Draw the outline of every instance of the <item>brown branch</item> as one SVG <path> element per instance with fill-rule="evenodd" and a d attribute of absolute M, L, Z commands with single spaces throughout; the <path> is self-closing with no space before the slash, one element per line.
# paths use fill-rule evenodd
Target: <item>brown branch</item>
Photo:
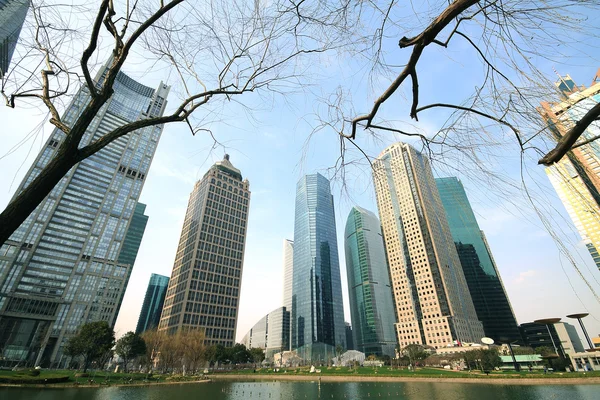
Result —
<path fill-rule="evenodd" d="M 99 33 L 102 23 L 102 21 L 107 10 L 109 0 L 103 0 L 101 4 L 92 29 L 92 33 L 88 47 L 84 51 L 82 55 L 81 62 L 81 66 L 85 80 L 89 90 L 92 97 L 96 97 L 96 92 L 95 85 L 91 77 L 88 66 L 88 62 L 90 58 L 94 52 L 97 46 L 98 39 Z"/>
<path fill-rule="evenodd" d="M 411 109 L 411 117 L 416 119 L 418 111 L 418 85 L 416 67 L 422 53 L 426 46 L 436 41 L 437 44 L 442 44 L 436 38 L 438 34 L 456 18 L 462 13 L 480 1 L 477 0 L 455 0 L 424 30 L 418 35 L 412 38 L 408 38 L 404 37 L 400 39 L 399 44 L 400 48 L 414 46 L 408 62 L 404 68 L 393 82 L 375 102 L 374 106 L 369 113 L 355 118 L 352 122 L 352 131 L 350 135 L 341 135 L 345 137 L 354 139 L 356 136 L 356 130 L 360 122 L 366 121 L 365 128 L 369 128 L 373 119 L 384 102 L 395 93 L 409 75 L 411 76 L 413 84 L 413 103 Z M 460 19 L 457 25 L 461 23 Z"/>
<path fill-rule="evenodd" d="M 494 121 L 503 125 L 509 128 L 514 132 L 518 142 L 519 142 L 521 149 L 523 149 L 523 145 L 522 140 L 520 136 L 520 132 L 511 124 L 500 118 L 495 117 L 491 115 L 480 111 L 473 108 L 443 103 L 435 103 L 425 106 L 421 107 L 417 109 L 417 113 L 428 109 L 437 107 L 448 108 L 465 111 L 471 113 L 481 116 Z"/>
<path fill-rule="evenodd" d="M 560 138 L 557 145 L 543 157 L 538 162 L 538 164 L 549 166 L 557 162 L 569 151 L 574 147 L 578 139 L 590 125 L 600 117 L 600 103 L 598 103 L 583 116 L 580 120 L 576 122 L 574 126 Z M 590 140 L 576 145 L 578 147 L 593 141 L 591 138 Z"/>

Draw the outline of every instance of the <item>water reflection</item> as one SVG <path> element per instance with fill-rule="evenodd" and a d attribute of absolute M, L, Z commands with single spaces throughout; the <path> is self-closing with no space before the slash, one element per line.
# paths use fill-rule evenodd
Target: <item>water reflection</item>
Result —
<path fill-rule="evenodd" d="M 198 398 L 214 400 L 261 400 L 346 399 L 350 400 L 367 399 L 436 400 L 560 400 L 596 400 L 600 398 L 600 385 L 506 385 L 423 382 L 390 383 L 366 382 L 323 383 L 314 382 L 218 382 L 198 384 L 181 384 L 146 387 L 123 387 L 64 389 L 0 388 L 0 399 L 21 400 L 161 400 L 191 399 Z"/>

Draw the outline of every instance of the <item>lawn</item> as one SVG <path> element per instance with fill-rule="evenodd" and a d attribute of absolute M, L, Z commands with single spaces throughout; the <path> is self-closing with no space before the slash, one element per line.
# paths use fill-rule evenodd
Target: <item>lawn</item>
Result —
<path fill-rule="evenodd" d="M 144 384 L 166 382 L 195 381 L 200 380 L 201 376 L 195 376 L 189 375 L 185 376 L 168 374 L 154 374 L 150 376 L 144 373 L 114 373 L 102 371 L 90 371 L 86 374 L 73 370 L 41 370 L 39 376 L 33 376 L 26 370 L 13 371 L 9 370 L 0 370 L 0 384 L 44 384 L 67 385 L 103 385 L 126 384 Z"/>
<path fill-rule="evenodd" d="M 346 367 L 320 367 L 320 374 L 310 374 L 310 367 L 286 368 L 281 368 L 277 373 L 271 368 L 244 369 L 228 371 L 213 371 L 213 373 L 236 374 L 250 375 L 254 374 L 283 375 L 306 375 L 339 376 L 376 376 L 391 377 L 456 378 L 513 378 L 517 379 L 522 378 L 563 378 L 600 377 L 600 372 L 574 373 L 562 373 L 558 372 L 546 374 L 540 371 L 533 372 L 497 371 L 490 372 L 489 376 L 479 371 L 474 371 L 470 373 L 467 371 L 455 371 L 438 368 L 419 368 L 415 370 L 401 369 L 393 368 L 387 366 L 379 368 L 365 367 L 352 368 Z"/>

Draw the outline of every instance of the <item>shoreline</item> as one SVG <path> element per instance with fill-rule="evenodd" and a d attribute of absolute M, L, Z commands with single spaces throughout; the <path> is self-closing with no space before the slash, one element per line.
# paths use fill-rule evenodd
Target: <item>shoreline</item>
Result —
<path fill-rule="evenodd" d="M 547 384 L 558 385 L 563 384 L 578 385 L 583 384 L 596 385 L 600 385 L 600 377 L 547 378 L 498 378 L 492 377 L 470 378 L 457 377 L 455 378 L 448 377 L 444 378 L 432 377 L 407 377 L 373 376 L 323 375 L 319 376 L 301 375 L 256 375 L 242 374 L 238 375 L 228 374 L 212 374 L 209 379 L 217 381 L 223 380 L 262 381 L 311 381 L 315 382 L 319 380 L 322 382 L 384 382 L 388 383 L 401 382 L 423 382 L 446 383 L 474 383 L 485 384 L 540 385 Z"/>
<path fill-rule="evenodd" d="M 77 385 L 73 383 L 65 384 L 18 384 L 0 383 L 0 388 L 6 387 L 29 388 L 59 389 L 86 388 L 94 388 L 125 387 L 140 387 L 164 385 L 189 384 L 209 383 L 212 379 L 205 379 L 201 380 L 177 381 L 145 383 L 117 383 L 108 385 L 98 384 L 81 384 Z"/>

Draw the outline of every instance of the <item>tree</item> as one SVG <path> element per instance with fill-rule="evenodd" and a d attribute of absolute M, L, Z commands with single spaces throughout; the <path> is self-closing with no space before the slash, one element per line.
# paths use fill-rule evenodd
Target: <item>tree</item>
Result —
<path fill-rule="evenodd" d="M 199 368 L 202 361 L 206 359 L 205 350 L 206 352 L 204 329 L 190 329 L 184 331 L 179 334 L 179 340 L 180 340 L 183 353 L 184 361 L 191 372 L 195 372 Z"/>
<path fill-rule="evenodd" d="M 128 363 L 133 359 L 139 356 L 146 354 L 147 349 L 146 344 L 143 339 L 138 335 L 131 331 L 122 336 L 116 343 L 115 353 L 120 356 L 123 360 L 124 372 L 127 373 Z"/>
<path fill-rule="evenodd" d="M 143 364 L 146 368 L 148 372 L 152 372 L 153 369 L 156 362 L 159 357 L 161 347 L 164 340 L 166 340 L 167 334 L 163 331 L 159 332 L 156 328 L 151 330 L 147 330 L 140 335 L 146 344 L 146 351 L 143 358 Z"/>
<path fill-rule="evenodd" d="M 180 338 L 180 333 L 170 335 L 165 335 L 164 339 L 160 342 L 159 358 L 162 370 L 165 372 L 173 371 L 181 366 L 183 360 L 184 350 Z"/>
<path fill-rule="evenodd" d="M 502 365 L 501 359 L 496 348 L 491 348 L 489 349 L 485 349 L 477 350 L 477 357 L 479 358 L 483 372 L 488 372 Z"/>
<path fill-rule="evenodd" d="M 69 339 L 65 348 L 65 354 L 74 358 L 80 356 L 83 360 L 83 371 L 86 372 L 92 362 L 98 359 L 111 350 L 115 342 L 115 337 L 114 332 L 106 321 L 98 321 L 85 324 L 80 327 L 75 336 Z"/>
<path fill-rule="evenodd" d="M 535 350 L 531 347 L 525 346 L 516 346 L 518 347 L 513 347 L 513 353 L 516 355 L 529 355 L 536 354 Z M 511 354 L 507 351 L 505 355 L 509 355 Z"/>
<path fill-rule="evenodd" d="M 514 0 L 500 2 L 484 0 L 462 0 L 429 2 L 411 10 L 420 17 L 412 19 L 399 3 L 389 1 L 373 2 L 376 16 L 381 22 L 374 34 L 372 59 L 375 73 L 389 72 L 391 82 L 366 113 L 349 118 L 341 117 L 334 119 L 338 133 L 345 139 L 355 141 L 360 128 L 370 131 L 389 132 L 406 137 L 419 137 L 428 148 L 433 145 L 465 151 L 473 150 L 473 143 L 482 138 L 472 126 L 477 123 L 487 134 L 489 123 L 510 133 L 521 151 L 532 150 L 541 155 L 539 164 L 550 165 L 558 161 L 575 146 L 585 129 L 600 117 L 600 105 L 595 106 L 582 116 L 578 122 L 565 132 L 551 132 L 539 116 L 537 108 L 541 101 L 558 97 L 558 92 L 553 85 L 547 85 L 551 90 L 543 90 L 548 81 L 531 61 L 531 54 L 544 58 L 550 57 L 558 46 L 568 46 L 569 30 L 593 37 L 597 36 L 595 26 L 580 22 L 586 20 L 586 13 L 598 5 L 592 1 L 549 0 L 542 2 Z M 479 62 L 484 72 L 481 83 L 473 88 L 473 95 L 457 103 L 445 103 L 443 94 L 431 100 L 431 104 L 421 105 L 419 71 L 424 59 L 435 60 L 444 56 L 445 49 L 467 45 L 470 62 Z M 385 104 L 409 82 L 411 88 L 406 115 L 418 122 L 420 116 L 428 111 L 448 112 L 448 122 L 434 135 L 420 134 L 412 129 L 377 121 Z M 404 62 L 387 64 L 382 50 L 384 38 L 398 37 L 398 51 L 409 50 Z M 545 143 L 546 151 L 541 147 L 529 146 L 530 142 L 542 138 L 551 139 Z M 342 101 L 330 105 L 339 110 Z M 491 144 L 495 141 L 488 139 L 483 143 Z M 532 19 L 539 23 L 531 24 Z"/>
<path fill-rule="evenodd" d="M 242 364 L 250 362 L 254 359 L 250 351 L 242 344 L 236 343 L 233 347 L 229 348 L 230 361 L 235 364 Z"/>
<path fill-rule="evenodd" d="M 428 354 L 427 353 L 424 346 L 417 344 L 411 344 L 404 347 L 401 351 L 404 356 L 408 357 L 410 363 L 414 368 L 415 363 L 426 358 Z"/>
<path fill-rule="evenodd" d="M 0 216 L 0 244 L 4 243 L 12 233 L 34 210 L 74 165 L 104 148 L 117 139 L 138 129 L 175 122 L 185 122 L 193 135 L 200 132 L 213 135 L 209 128 L 194 122 L 191 114 L 218 102 L 223 104 L 241 95 L 253 92 L 275 94 L 307 81 L 299 78 L 310 68 L 300 61 L 348 43 L 348 25 L 343 23 L 347 16 L 339 7 L 308 0 L 296 5 L 285 0 L 247 2 L 240 0 L 214 0 L 201 4 L 179 0 L 147 2 L 143 4 L 102 0 L 93 12 L 91 6 L 62 4 L 32 4 L 33 25 L 31 37 L 27 37 L 24 29 L 21 38 L 27 47 L 22 60 L 13 57 L 13 69 L 2 76 L 1 92 L 7 106 L 13 108 L 26 103 L 40 104 L 49 111 L 51 124 L 61 131 L 61 138 L 50 160 L 33 180 L 19 191 Z M 179 78 L 178 90 L 181 96 L 174 110 L 163 116 L 151 116 L 117 127 L 97 138 L 85 139 L 85 133 L 94 118 L 111 98 L 117 76 L 129 62 L 135 63 L 136 52 L 157 69 L 167 69 Z M 64 120 L 60 113 L 61 102 L 66 100 L 78 82 L 82 85 L 82 108 L 72 121 Z M 106 71 L 100 82 L 91 78 L 95 60 L 104 60 Z M 112 48 L 107 47 L 105 40 L 112 40 Z M 79 27 L 76 21 L 85 21 Z M 90 28 L 87 18 L 93 21 Z"/>
<path fill-rule="evenodd" d="M 249 351 L 250 354 L 252 359 L 255 364 L 259 364 L 266 359 L 265 358 L 265 354 L 263 349 L 261 348 L 251 348 Z"/>

